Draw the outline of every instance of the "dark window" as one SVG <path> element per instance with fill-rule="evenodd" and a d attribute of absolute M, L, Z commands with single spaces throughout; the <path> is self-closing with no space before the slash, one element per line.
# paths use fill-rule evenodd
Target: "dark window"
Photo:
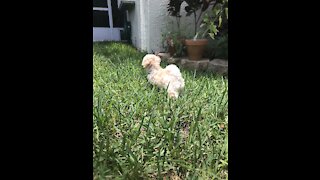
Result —
<path fill-rule="evenodd" d="M 108 7 L 107 0 L 93 0 L 93 7 L 102 7 L 107 8 Z"/>
<path fill-rule="evenodd" d="M 117 0 L 111 0 L 112 10 L 113 23 L 113 27 L 124 27 L 124 12 L 121 12 L 118 8 Z"/>
<path fill-rule="evenodd" d="M 93 10 L 93 27 L 110 27 L 109 20 L 108 11 L 103 11 Z"/>

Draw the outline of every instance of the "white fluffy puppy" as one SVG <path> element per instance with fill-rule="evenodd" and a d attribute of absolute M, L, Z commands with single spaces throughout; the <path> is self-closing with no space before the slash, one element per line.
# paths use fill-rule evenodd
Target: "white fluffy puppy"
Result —
<path fill-rule="evenodd" d="M 180 92 L 184 89 L 185 83 L 183 78 L 179 69 L 176 65 L 172 64 L 168 65 L 167 67 L 163 69 L 160 65 L 161 59 L 160 57 L 153 54 L 149 54 L 145 55 L 142 61 L 142 65 L 144 69 L 148 72 L 147 78 L 150 83 L 154 85 L 156 85 L 161 88 L 167 88 L 167 90 L 169 97 L 174 98 L 178 98 Z"/>

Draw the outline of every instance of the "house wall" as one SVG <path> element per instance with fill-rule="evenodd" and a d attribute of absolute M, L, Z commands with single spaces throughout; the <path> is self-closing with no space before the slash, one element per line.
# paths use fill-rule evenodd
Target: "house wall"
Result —
<path fill-rule="evenodd" d="M 148 0 L 148 10 L 146 14 L 148 17 L 147 21 L 148 25 L 147 34 L 147 41 L 148 43 L 147 50 L 149 53 L 153 51 L 160 51 L 161 49 L 161 36 L 163 28 L 165 28 L 166 24 L 167 24 L 169 19 L 167 17 L 167 5 L 168 1 L 167 0 L 163 0 L 157 1 Z"/>
<path fill-rule="evenodd" d="M 146 40 L 147 38 L 146 31 L 147 27 L 145 27 L 146 21 L 145 9 L 146 7 L 145 2 L 146 4 L 146 0 L 131 0 L 135 2 L 135 3 L 134 7 L 128 10 L 128 21 L 132 22 L 131 23 L 131 40 L 133 45 L 138 49 L 142 51 L 147 51 L 147 44 Z"/>
<path fill-rule="evenodd" d="M 161 1 L 148 0 L 149 4 L 148 5 L 149 9 L 148 16 L 149 16 L 148 23 L 149 28 L 147 29 L 149 38 L 148 41 L 149 42 L 148 47 L 148 52 L 155 51 L 162 51 L 164 50 L 162 46 L 162 34 L 169 31 L 176 30 L 177 30 L 177 23 L 176 18 L 168 15 L 167 7 L 169 0 L 159 0 Z M 184 2 L 181 7 L 181 11 L 180 12 L 182 16 L 180 19 L 180 30 L 183 33 L 191 35 L 194 31 L 194 21 L 193 16 L 186 17 L 186 13 L 184 9 L 187 4 Z"/>
<path fill-rule="evenodd" d="M 135 0 L 135 5 L 132 9 L 128 10 L 128 21 L 132 22 L 131 23 L 131 40 L 133 45 L 139 49 L 141 49 L 141 41 L 139 37 L 141 36 L 140 31 L 141 33 L 140 26 L 141 19 L 140 16 L 140 0 Z"/>
<path fill-rule="evenodd" d="M 132 30 L 132 34 L 131 36 L 133 45 L 139 49 L 139 50 L 146 51 L 149 53 L 157 51 L 163 51 L 162 43 L 162 33 L 169 31 L 173 29 L 177 29 L 176 20 L 175 18 L 168 15 L 167 6 L 169 0 L 132 0 L 135 1 L 135 5 L 132 9 L 128 11 L 129 19 L 128 19 L 131 23 Z M 186 13 L 184 9 L 187 3 L 183 3 L 181 9 L 181 15 L 180 26 L 182 31 L 186 34 L 190 35 L 194 33 L 194 20 L 192 15 L 188 17 L 185 16 Z"/>

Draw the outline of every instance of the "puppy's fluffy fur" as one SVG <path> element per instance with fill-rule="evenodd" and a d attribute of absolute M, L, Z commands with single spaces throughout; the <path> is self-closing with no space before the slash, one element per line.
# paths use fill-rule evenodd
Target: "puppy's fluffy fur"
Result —
<path fill-rule="evenodd" d="M 161 88 L 167 88 L 167 90 L 169 97 L 174 98 L 178 98 L 180 92 L 184 89 L 185 83 L 183 78 L 179 69 L 176 65 L 172 64 L 168 65 L 167 67 L 163 69 L 160 65 L 161 59 L 160 57 L 153 54 L 148 54 L 146 55 L 145 55 L 142 61 L 142 65 L 143 67 L 148 73 L 147 79 L 151 84 L 156 85 Z"/>

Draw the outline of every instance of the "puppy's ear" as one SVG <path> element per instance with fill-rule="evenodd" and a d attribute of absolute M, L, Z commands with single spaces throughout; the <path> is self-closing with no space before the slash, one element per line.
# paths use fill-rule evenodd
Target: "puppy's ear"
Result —
<path fill-rule="evenodd" d="M 146 67 L 150 66 L 150 59 L 144 59 L 142 63 L 143 68 L 148 68 Z"/>

